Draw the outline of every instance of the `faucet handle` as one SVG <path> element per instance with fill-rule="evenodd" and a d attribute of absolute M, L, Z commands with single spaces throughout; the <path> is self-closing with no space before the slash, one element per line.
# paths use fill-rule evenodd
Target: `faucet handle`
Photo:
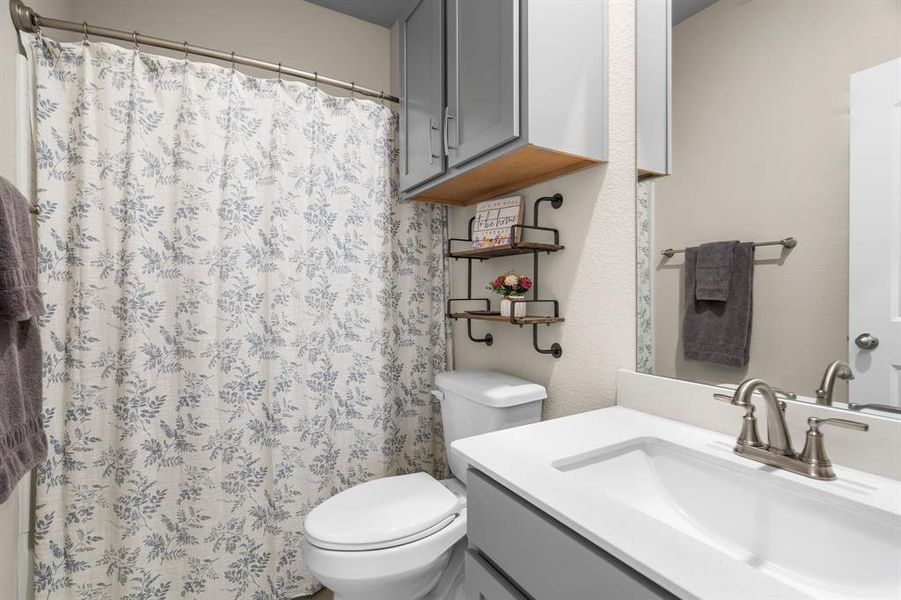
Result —
<path fill-rule="evenodd" d="M 725 394 L 714 393 L 713 398 L 720 401 L 729 403 L 737 406 L 740 403 L 737 403 L 734 396 Z"/>
<path fill-rule="evenodd" d="M 774 393 L 787 399 L 792 400 L 796 400 L 798 395 L 793 392 L 788 391 L 778 388 L 773 388 Z M 712 396 L 718 400 L 732 403 L 736 405 L 744 405 L 744 402 L 734 402 L 734 396 L 716 393 Z M 784 411 L 787 406 L 785 402 L 779 399 L 780 408 Z"/>
<path fill-rule="evenodd" d="M 819 433 L 819 426 L 824 425 L 831 425 L 861 431 L 868 431 L 869 425 L 865 423 L 857 421 L 839 418 L 830 418 L 822 419 L 815 417 L 811 417 L 807 420 L 812 432 Z"/>
<path fill-rule="evenodd" d="M 755 415 L 755 407 L 753 403 L 749 401 L 740 401 L 734 396 L 715 393 L 713 395 L 714 399 L 732 404 L 732 405 L 741 407 L 745 409 L 745 413 L 742 420 L 742 429 L 736 441 L 736 446 L 764 447 L 764 445 L 760 438 L 757 426 L 757 419 Z"/>
<path fill-rule="evenodd" d="M 808 420 L 809 429 L 807 432 L 805 445 L 799 458 L 809 466 L 809 470 L 816 479 L 833 480 L 835 476 L 831 461 L 826 452 L 824 441 L 824 437 L 819 428 L 823 425 L 832 425 L 865 432 L 869 429 L 869 425 L 858 421 L 838 418 L 830 418 L 822 419 L 811 416 Z"/>
<path fill-rule="evenodd" d="M 782 396 L 790 400 L 797 400 L 797 394 L 793 392 L 776 387 L 774 387 L 773 390 L 777 395 Z"/>

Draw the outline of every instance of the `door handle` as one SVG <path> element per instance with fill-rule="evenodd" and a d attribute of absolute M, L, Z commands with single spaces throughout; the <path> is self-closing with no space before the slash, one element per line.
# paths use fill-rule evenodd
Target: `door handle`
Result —
<path fill-rule="evenodd" d="M 450 154 L 450 150 L 456 150 L 458 146 L 454 145 L 450 145 L 449 140 L 449 129 L 448 125 L 450 120 L 455 120 L 456 116 L 450 115 L 448 108 L 445 106 L 444 117 L 444 144 L 445 154 L 448 155 Z"/>
<path fill-rule="evenodd" d="M 434 162 L 434 160 L 440 158 L 440 156 L 434 154 L 432 140 L 432 131 L 439 131 L 439 128 L 434 126 L 432 118 L 429 118 L 428 141 L 429 163 L 431 166 Z"/>
<path fill-rule="evenodd" d="M 877 348 L 879 344 L 879 339 L 870 333 L 866 332 L 860 334 L 855 340 L 855 344 L 860 348 L 864 350 L 873 350 Z"/>

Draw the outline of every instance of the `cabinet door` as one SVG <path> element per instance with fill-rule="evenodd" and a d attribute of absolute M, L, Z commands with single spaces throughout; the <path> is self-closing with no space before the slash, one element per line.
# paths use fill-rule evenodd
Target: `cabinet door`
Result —
<path fill-rule="evenodd" d="M 400 186 L 402 191 L 409 189 L 443 173 L 445 169 L 442 132 L 442 110 L 444 106 L 444 9 L 443 0 L 422 0 L 402 22 L 400 30 L 400 84 L 401 88 L 400 127 Z"/>
<path fill-rule="evenodd" d="M 449 166 L 459 165 L 518 137 L 520 128 L 520 0 L 447 0 L 447 92 L 448 96 L 445 123 Z"/>
<path fill-rule="evenodd" d="M 671 170 L 670 100 L 671 94 L 671 0 L 643 0 L 637 3 L 636 23 L 637 31 L 637 164 L 640 176 L 669 174 Z"/>
<path fill-rule="evenodd" d="M 608 553 L 602 550 L 480 472 L 470 468 L 467 472 L 467 534 L 470 547 L 474 548 L 521 590 L 538 600 L 678 600 L 675 596 Z"/>
<path fill-rule="evenodd" d="M 525 600 L 524 596 L 517 591 L 501 574 L 496 571 L 481 557 L 474 550 L 468 550 L 466 555 L 464 584 L 466 593 L 466 600 Z"/>

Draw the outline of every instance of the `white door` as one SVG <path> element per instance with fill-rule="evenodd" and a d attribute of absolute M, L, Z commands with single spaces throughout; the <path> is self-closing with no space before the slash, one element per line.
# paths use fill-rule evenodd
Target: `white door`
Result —
<path fill-rule="evenodd" d="M 897 59 L 851 76 L 850 147 L 849 358 L 856 377 L 850 384 L 850 400 L 856 403 L 877 403 L 901 406 L 901 59 Z"/>

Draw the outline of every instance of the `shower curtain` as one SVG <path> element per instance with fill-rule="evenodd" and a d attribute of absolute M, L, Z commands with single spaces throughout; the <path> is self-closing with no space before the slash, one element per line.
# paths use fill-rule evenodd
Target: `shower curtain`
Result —
<path fill-rule="evenodd" d="M 231 68 L 143 54 L 139 50 L 98 43 L 58 43 L 39 36 L 29 39 L 32 66 L 40 281 L 49 313 L 43 320 L 45 413 L 51 455 L 37 473 L 34 586 L 36 598 L 92 600 L 227 599 L 287 599 L 319 589 L 302 563 L 303 517 L 323 499 L 354 484 L 385 475 L 422 470 L 441 475 L 445 470 L 438 409 L 429 392 L 434 372 L 446 366 L 443 302 L 446 265 L 442 252 L 446 214 L 442 209 L 398 200 L 394 113 L 375 102 L 333 97 L 302 83 L 248 77 Z"/>

